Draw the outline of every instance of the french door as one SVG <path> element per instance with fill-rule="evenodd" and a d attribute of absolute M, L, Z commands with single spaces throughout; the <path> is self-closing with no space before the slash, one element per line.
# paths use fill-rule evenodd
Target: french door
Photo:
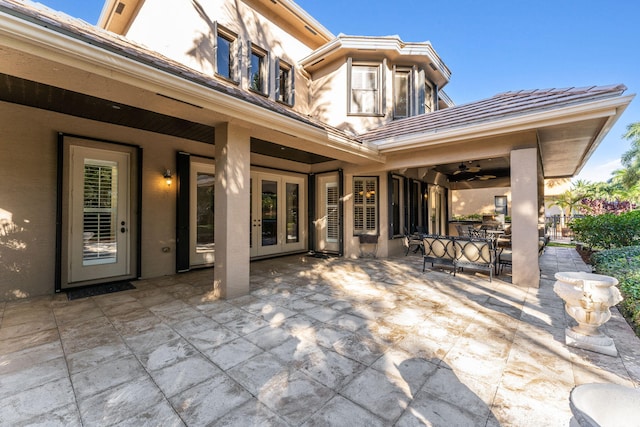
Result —
<path fill-rule="evenodd" d="M 79 146 L 70 146 L 69 178 L 68 241 L 68 282 L 70 287 L 75 283 L 129 275 L 130 273 L 131 228 L 130 219 L 130 178 L 131 154 L 127 152 L 115 151 Z"/>
<path fill-rule="evenodd" d="M 306 181 L 304 177 L 284 175 L 262 172 L 251 172 L 251 207 L 250 230 L 251 257 L 257 257 L 302 250 L 306 249 L 306 222 L 305 218 L 306 206 L 305 202 L 306 198 L 305 185 Z"/>

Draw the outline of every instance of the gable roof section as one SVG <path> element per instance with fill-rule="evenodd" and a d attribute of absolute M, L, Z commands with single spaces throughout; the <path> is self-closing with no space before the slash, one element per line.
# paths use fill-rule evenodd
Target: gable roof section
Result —
<path fill-rule="evenodd" d="M 462 128 L 535 113 L 554 110 L 561 108 L 620 96 L 627 88 L 623 84 L 604 86 L 596 86 L 577 88 L 514 91 L 498 94 L 490 98 L 408 118 L 394 121 L 361 135 L 362 141 L 380 143 L 410 135 L 435 133 L 451 129 Z"/>

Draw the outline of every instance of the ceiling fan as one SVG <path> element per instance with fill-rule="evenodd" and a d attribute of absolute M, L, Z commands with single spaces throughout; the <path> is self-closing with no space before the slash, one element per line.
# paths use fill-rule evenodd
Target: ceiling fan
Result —
<path fill-rule="evenodd" d="M 472 166 L 469 167 L 463 162 L 462 161 L 458 167 L 458 169 L 453 172 L 453 176 L 461 173 L 478 173 L 481 169 L 480 165 Z"/>

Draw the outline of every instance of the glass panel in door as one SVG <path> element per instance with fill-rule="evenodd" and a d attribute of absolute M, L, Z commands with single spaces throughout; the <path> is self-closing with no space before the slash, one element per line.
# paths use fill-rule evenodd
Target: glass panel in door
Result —
<path fill-rule="evenodd" d="M 262 180 L 261 183 L 262 204 L 261 217 L 261 247 L 278 245 L 278 181 Z"/>
<path fill-rule="evenodd" d="M 190 265 L 195 266 L 212 265 L 215 260 L 215 250 L 214 233 L 215 229 L 214 220 L 214 204 L 215 170 L 212 164 L 193 162 L 191 165 L 191 182 L 190 237 Z"/>
<path fill-rule="evenodd" d="M 117 213 L 118 181 L 117 164 L 113 162 L 104 162 L 98 163 L 90 159 L 84 159 L 83 220 L 83 251 L 82 262 L 83 266 L 113 263 L 117 262 Z"/>
<path fill-rule="evenodd" d="M 299 185 L 295 183 L 286 182 L 286 224 L 287 230 L 286 239 L 286 243 L 294 243 L 299 242 Z"/>

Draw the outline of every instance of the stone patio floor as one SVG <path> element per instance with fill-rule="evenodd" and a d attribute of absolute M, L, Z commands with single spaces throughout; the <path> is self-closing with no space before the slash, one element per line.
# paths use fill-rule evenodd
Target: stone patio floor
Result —
<path fill-rule="evenodd" d="M 615 341 L 620 356 L 612 357 L 565 346 L 564 329 L 570 321 L 553 289 L 554 272 L 589 270 L 573 249 L 549 247 L 540 260 L 542 277 L 540 289 L 519 288 L 510 284 L 508 274 L 489 281 L 487 275 L 464 272 L 454 277 L 446 271 L 421 271 L 422 259 L 418 254 L 388 259 L 324 259 L 296 256 L 251 263 L 251 295 L 227 301 L 211 300 L 212 269 L 135 282 L 135 290 L 70 301 L 63 295 L 0 303 L 0 425 L 94 425 L 351 426 L 569 426 L 571 415 L 567 399 L 574 385 L 593 382 L 610 382 L 640 387 L 640 343 L 616 309 L 604 329 Z"/>

